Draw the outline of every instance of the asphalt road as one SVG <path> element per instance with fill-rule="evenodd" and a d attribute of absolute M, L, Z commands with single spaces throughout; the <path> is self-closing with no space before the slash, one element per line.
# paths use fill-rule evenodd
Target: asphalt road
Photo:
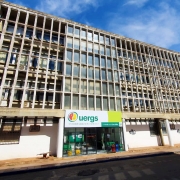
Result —
<path fill-rule="evenodd" d="M 42 170 L 27 172 L 0 175 L 0 180 L 133 180 L 174 180 L 180 180 L 180 154 L 171 154 L 173 155 L 168 155 L 151 157 L 131 159 L 99 163 L 85 165 L 81 165 L 70 167 Z"/>

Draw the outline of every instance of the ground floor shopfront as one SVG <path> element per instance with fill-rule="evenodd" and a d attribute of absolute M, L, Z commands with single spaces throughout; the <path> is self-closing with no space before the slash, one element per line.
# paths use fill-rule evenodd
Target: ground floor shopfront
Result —
<path fill-rule="evenodd" d="M 56 111 L 43 109 L 45 110 L 9 109 L 0 109 L 0 153 L 1 151 L 0 160 L 6 159 L 21 158 L 37 157 L 37 154 L 45 152 L 50 152 L 51 155 L 59 157 L 86 155 L 111 152 L 113 144 L 116 152 L 126 151 L 130 148 L 135 148 L 156 146 L 180 144 L 180 118 L 178 114 L 168 114 L 170 115 L 147 113 L 125 113 L 101 111 L 87 111 L 65 110 L 67 111 L 60 110 Z"/>

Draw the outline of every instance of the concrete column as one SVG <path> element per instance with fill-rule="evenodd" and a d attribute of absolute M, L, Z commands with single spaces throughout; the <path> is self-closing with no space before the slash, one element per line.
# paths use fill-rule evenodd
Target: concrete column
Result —
<path fill-rule="evenodd" d="M 125 151 L 128 151 L 127 141 L 126 132 L 126 126 L 125 119 L 123 119 L 122 124 L 123 128 L 124 142 Z"/>
<path fill-rule="evenodd" d="M 61 118 L 59 119 L 58 128 L 57 143 L 57 157 L 59 158 L 63 156 L 63 141 L 64 137 L 63 139 L 64 135 L 64 118 Z"/>
<path fill-rule="evenodd" d="M 169 145 L 172 146 L 174 146 L 173 140 L 172 139 L 171 132 L 168 119 L 166 119 L 165 122 L 167 133 L 169 141 Z"/>

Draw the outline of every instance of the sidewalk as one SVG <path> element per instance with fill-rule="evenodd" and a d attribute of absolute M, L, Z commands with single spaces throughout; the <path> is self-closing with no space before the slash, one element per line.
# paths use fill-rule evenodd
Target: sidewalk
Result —
<path fill-rule="evenodd" d="M 178 144 L 173 147 L 167 146 L 152 147 L 140 148 L 131 149 L 127 152 L 110 153 L 106 154 L 82 155 L 84 156 L 68 157 L 58 158 L 51 156 L 50 156 L 46 159 L 41 158 L 43 157 L 28 158 L 14 159 L 10 160 L 6 160 L 0 161 L 0 174 L 3 173 L 15 172 L 22 171 L 26 171 L 38 169 L 42 169 L 49 168 L 67 166 L 71 166 L 79 164 L 93 163 L 98 162 L 106 161 L 110 160 L 125 159 L 142 157 L 151 156 L 162 155 L 174 153 L 180 154 L 180 144 Z"/>

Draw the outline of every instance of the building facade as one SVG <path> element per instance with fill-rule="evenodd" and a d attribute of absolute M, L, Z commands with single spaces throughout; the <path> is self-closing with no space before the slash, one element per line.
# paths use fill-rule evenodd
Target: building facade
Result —
<path fill-rule="evenodd" d="M 94 28 L 68 20 L 46 14 L 7 2 L 2 2 L 1 8 L 0 25 L 0 113 L 1 120 L 0 125 L 0 150 L 5 152 L 5 158 L 32 157 L 39 153 L 46 151 L 58 156 L 68 155 L 68 151 L 72 150 L 72 155 L 78 154 L 90 154 L 90 150 L 95 153 L 106 150 L 107 142 L 118 142 L 119 146 L 119 150 L 127 150 L 128 148 L 163 145 L 169 144 L 172 145 L 180 143 L 179 137 L 180 119 L 180 53 L 176 52 Z M 91 114 L 96 113 L 93 117 L 97 116 L 102 123 L 107 123 L 101 119 L 101 112 L 105 113 L 114 112 L 120 112 L 118 121 L 116 114 L 112 123 L 118 122 L 119 126 L 106 125 L 103 130 L 99 125 L 92 127 L 89 125 L 82 127 L 80 124 L 74 127 L 65 125 L 70 115 L 77 120 L 76 113 L 80 113 L 90 121 Z M 114 134 L 114 139 L 112 140 L 106 138 Z M 11 153 L 12 147 L 16 153 Z M 81 150 L 76 153 L 76 148 Z M 81 147 L 85 147 L 83 152 Z"/>

